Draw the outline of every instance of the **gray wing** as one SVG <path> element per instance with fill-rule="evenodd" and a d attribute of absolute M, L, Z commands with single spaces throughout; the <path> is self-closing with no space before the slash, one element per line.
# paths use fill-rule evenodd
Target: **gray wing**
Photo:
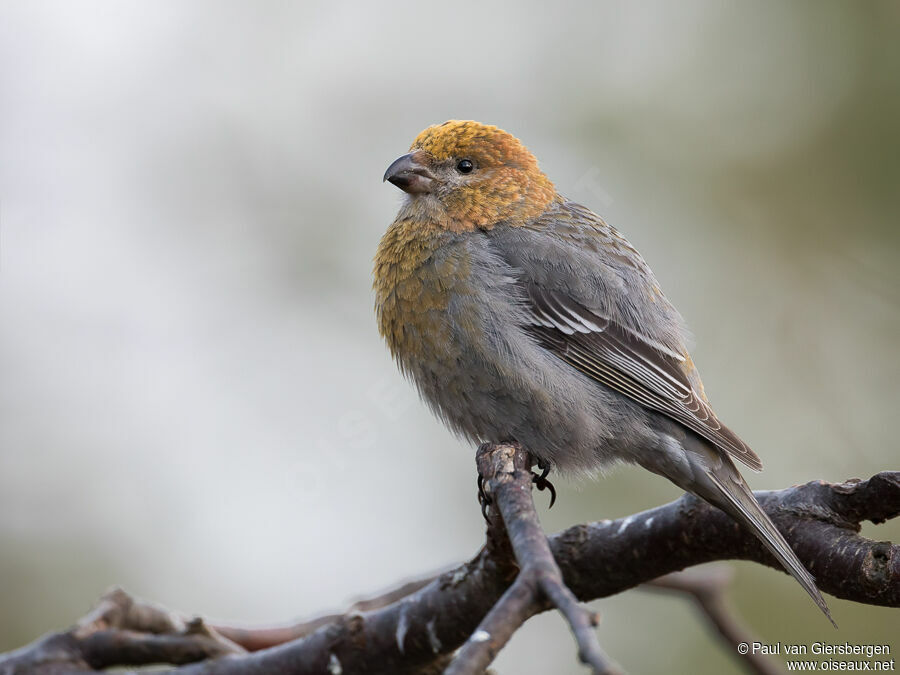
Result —
<path fill-rule="evenodd" d="M 525 328 L 542 346 L 581 372 L 635 401 L 680 423 L 753 469 L 758 471 L 763 467 L 760 459 L 738 436 L 720 422 L 702 395 L 695 390 L 687 376 L 685 358 L 677 356 L 593 310 L 588 309 L 563 292 L 547 289 L 531 281 L 521 280 L 528 323 Z"/>

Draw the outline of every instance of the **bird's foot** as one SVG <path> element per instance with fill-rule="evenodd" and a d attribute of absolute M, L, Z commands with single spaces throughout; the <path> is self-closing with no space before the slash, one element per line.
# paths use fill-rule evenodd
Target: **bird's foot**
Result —
<path fill-rule="evenodd" d="M 549 489 L 551 498 L 549 508 L 552 508 L 556 500 L 556 490 L 552 483 L 547 478 L 551 469 L 551 465 L 540 459 L 537 459 L 537 466 L 542 472 L 539 474 L 532 471 L 532 481 L 538 490 L 541 491 Z"/>
<path fill-rule="evenodd" d="M 478 494 L 478 500 L 481 507 L 481 511 L 485 522 L 490 523 L 488 512 L 488 507 L 492 504 L 492 500 L 485 490 L 485 481 L 483 475 L 479 473 L 477 478 Z"/>

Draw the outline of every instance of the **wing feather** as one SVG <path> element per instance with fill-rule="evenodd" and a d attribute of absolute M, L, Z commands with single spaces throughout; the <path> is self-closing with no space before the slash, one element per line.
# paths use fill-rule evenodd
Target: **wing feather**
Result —
<path fill-rule="evenodd" d="M 754 470 L 763 468 L 760 459 L 737 435 L 721 423 L 702 395 L 695 391 L 684 369 L 685 360 L 588 309 L 564 294 L 544 289 L 535 283 L 524 283 L 532 323 L 527 328 L 540 344 L 583 373 L 645 406 L 663 414 L 682 424 Z"/>

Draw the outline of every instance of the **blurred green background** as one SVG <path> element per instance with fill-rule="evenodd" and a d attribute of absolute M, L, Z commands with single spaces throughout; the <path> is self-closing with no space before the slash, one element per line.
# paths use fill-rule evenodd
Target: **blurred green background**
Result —
<path fill-rule="evenodd" d="M 397 372 L 374 327 L 370 259 L 399 204 L 399 191 L 380 182 L 383 171 L 424 126 L 453 117 L 499 124 L 524 140 L 562 193 L 600 212 L 636 244 L 696 334 L 694 354 L 717 412 L 764 457 L 766 472 L 747 476 L 755 488 L 776 488 L 813 479 L 839 480 L 899 468 L 895 424 L 900 380 L 900 2 L 662 2 L 647 3 L 443 3 L 3 2 L 0 14 L 0 651 L 73 622 L 112 583 L 181 610 L 229 621 L 274 622 L 341 608 L 351 600 L 473 555 L 483 540 L 471 448 L 453 438 L 432 418 Z M 684 601 L 634 591 L 600 602 L 602 643 L 631 672 L 728 673 L 736 668 Z M 841 632 L 834 632 L 795 582 L 773 570 L 739 562 L 731 601 L 766 641 L 887 643 L 900 653 L 900 613 L 830 599 Z M 641 470 L 622 469 L 596 483 L 557 482 L 559 505 L 543 516 L 548 530 L 647 508 L 677 497 L 677 489 Z M 582 673 L 562 619 L 547 614 L 528 623 L 496 661 L 499 673 Z M 900 523 L 864 530 L 874 538 L 900 540 Z"/>

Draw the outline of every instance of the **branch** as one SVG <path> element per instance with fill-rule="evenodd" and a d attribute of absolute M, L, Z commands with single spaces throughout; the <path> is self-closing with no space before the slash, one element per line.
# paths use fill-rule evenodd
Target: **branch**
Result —
<path fill-rule="evenodd" d="M 261 628 L 238 627 L 234 626 L 212 624 L 211 628 L 224 637 L 248 651 L 257 651 L 280 645 L 308 635 L 320 628 L 340 620 L 343 614 L 330 614 L 294 624 Z M 425 578 L 408 582 L 372 598 L 359 600 L 346 610 L 345 614 L 367 612 L 390 605 L 410 595 L 431 583 L 438 575 L 432 575 Z"/>
<path fill-rule="evenodd" d="M 19 650 L 0 656 L 0 675 L 69 675 L 80 672 L 96 672 L 112 666 L 143 665 L 155 663 L 184 664 L 244 652 L 241 648 L 211 630 L 198 618 L 186 621 L 180 616 L 156 605 L 136 600 L 120 589 L 113 589 L 101 598 L 96 608 L 68 631 L 48 635 Z"/>
<path fill-rule="evenodd" d="M 717 566 L 702 571 L 694 570 L 673 573 L 648 582 L 644 587 L 649 590 L 686 595 L 693 599 L 699 611 L 722 642 L 730 656 L 738 658 L 743 661 L 749 672 L 759 675 L 781 675 L 783 671 L 770 656 L 750 651 L 744 654 L 734 648 L 740 643 L 753 644 L 756 640 L 748 630 L 728 607 L 725 596 L 725 590 L 733 577 L 733 571 L 730 567 Z"/>
<path fill-rule="evenodd" d="M 499 445 L 485 444 L 478 450 L 477 459 L 480 475 L 485 482 L 488 496 L 497 503 L 520 570 L 515 580 L 469 638 L 444 675 L 476 675 L 483 672 L 520 626 L 532 616 L 552 606 L 558 609 L 569 623 L 579 648 L 579 657 L 582 662 L 591 666 L 595 673 L 612 675 L 621 671 L 603 652 L 593 629 L 599 619 L 580 605 L 570 590 L 565 585 L 538 519 L 531 496 L 532 477 L 530 456 L 515 445 Z"/>
<path fill-rule="evenodd" d="M 288 672 L 297 675 L 328 672 L 358 673 L 391 672 L 404 675 L 442 667 L 449 655 L 468 639 L 514 580 L 517 567 L 493 536 L 473 560 L 441 575 L 416 592 L 380 609 L 363 613 L 351 612 L 298 640 L 249 654 L 241 654 L 233 644 L 229 651 L 192 637 L 171 621 L 180 644 L 203 645 L 197 652 L 172 650 L 153 632 L 139 623 L 124 630 L 113 624 L 107 628 L 127 642 L 141 644 L 143 660 L 180 664 L 197 657 L 210 660 L 176 669 L 179 675 L 189 673 L 220 674 Z M 618 520 L 579 525 L 549 538 L 550 549 L 568 588 L 582 601 L 612 595 L 686 567 L 721 559 L 751 560 L 780 569 L 768 552 L 724 513 L 687 494 L 673 503 Z M 900 546 L 869 540 L 859 535 L 861 521 L 883 522 L 900 514 L 900 472 L 883 472 L 865 481 L 830 484 L 818 481 L 782 490 L 755 493 L 761 504 L 814 575 L 821 589 L 838 597 L 863 603 L 900 607 Z M 109 641 L 99 653 L 90 636 L 82 636 L 76 628 L 45 637 L 20 650 L 0 656 L 0 675 L 85 672 L 118 663 L 122 665 L 136 664 L 132 652 L 115 648 Z M 68 670 L 52 670 L 52 663 L 67 663 Z M 214 642 L 225 640 L 206 627 Z"/>

